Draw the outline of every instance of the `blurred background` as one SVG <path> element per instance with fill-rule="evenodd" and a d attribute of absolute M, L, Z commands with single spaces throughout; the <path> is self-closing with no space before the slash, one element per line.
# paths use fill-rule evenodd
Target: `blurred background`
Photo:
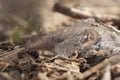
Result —
<path fill-rule="evenodd" d="M 34 35 L 39 33 L 41 35 L 47 34 L 50 32 L 55 31 L 63 27 L 64 27 L 68 26 L 71 22 L 75 22 L 79 20 L 81 19 L 75 19 L 64 15 L 60 13 L 56 12 L 52 10 L 54 5 L 56 2 L 66 6 L 70 8 L 73 8 L 86 12 L 99 15 L 114 15 L 119 17 L 120 15 L 120 0 L 83 0 L 0 0 L 0 41 L 8 40 L 13 39 L 17 41 L 19 37 L 23 37 L 27 35 Z M 106 23 L 109 24 L 116 26 L 118 29 L 120 24 L 120 23 L 113 22 L 111 21 Z"/>

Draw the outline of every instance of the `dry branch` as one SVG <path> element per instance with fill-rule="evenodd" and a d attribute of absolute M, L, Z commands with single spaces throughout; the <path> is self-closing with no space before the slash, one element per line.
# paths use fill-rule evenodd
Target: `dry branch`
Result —
<path fill-rule="evenodd" d="M 107 65 L 111 63 L 112 64 L 119 63 L 120 61 L 120 55 L 116 55 L 112 56 L 109 58 L 105 60 L 97 65 L 93 67 L 89 70 L 85 71 L 80 77 L 82 78 L 80 79 L 84 79 L 89 76 L 93 73 L 94 73 L 103 68 Z"/>
<path fill-rule="evenodd" d="M 111 21 L 115 21 L 113 22 L 118 21 L 116 22 L 120 21 L 120 17 L 116 15 L 110 15 L 108 14 L 106 15 L 94 14 L 82 11 L 74 8 L 70 8 L 63 5 L 59 3 L 56 3 L 53 8 L 54 11 L 58 12 L 71 17 L 79 19 L 84 18 L 93 18 L 97 20 L 99 20 L 103 22 Z"/>

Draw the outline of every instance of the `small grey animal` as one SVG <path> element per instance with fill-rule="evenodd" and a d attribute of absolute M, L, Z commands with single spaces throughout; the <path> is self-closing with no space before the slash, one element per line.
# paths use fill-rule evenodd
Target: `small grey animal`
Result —
<path fill-rule="evenodd" d="M 70 56 L 75 52 L 82 56 L 85 56 L 89 54 L 89 51 L 94 50 L 98 50 L 103 49 L 110 50 L 110 54 L 112 53 L 114 54 L 119 53 L 120 49 L 120 36 L 116 34 L 119 32 L 110 27 L 108 27 L 100 23 L 95 22 L 94 19 L 86 19 L 88 20 L 81 21 L 78 23 L 73 23 L 71 26 L 73 27 L 68 27 L 64 29 L 59 30 L 49 34 L 50 35 L 47 35 L 40 40 L 33 44 L 29 46 L 26 47 L 29 49 L 31 49 L 38 50 L 38 49 L 51 51 L 61 56 L 69 57 Z"/>

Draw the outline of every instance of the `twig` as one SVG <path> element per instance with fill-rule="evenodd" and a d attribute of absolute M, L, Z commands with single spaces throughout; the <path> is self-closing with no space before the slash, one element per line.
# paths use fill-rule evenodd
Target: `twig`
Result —
<path fill-rule="evenodd" d="M 17 57 L 18 53 L 25 51 L 24 50 L 26 49 L 22 48 L 18 48 L 20 49 L 16 49 L 7 53 L 4 54 L 6 55 L 1 55 L 0 58 L 0 62 L 6 62 L 12 64 L 10 65 L 14 65 L 14 61 L 18 60 L 18 55 Z M 12 54 L 9 54 L 10 53 Z"/>
<path fill-rule="evenodd" d="M 84 12 L 85 11 L 78 10 L 74 8 L 70 8 L 63 5 L 59 3 L 56 3 L 53 8 L 54 11 L 58 12 L 71 17 L 80 19 L 83 18 L 96 18 L 94 19 L 99 20 L 103 22 L 112 21 L 116 21 L 116 22 L 120 21 L 120 17 L 115 15 L 107 15 L 109 14 L 105 15 L 95 14 Z"/>
<path fill-rule="evenodd" d="M 105 67 L 104 71 L 105 70 L 103 74 L 103 76 L 102 80 L 111 80 L 111 65 L 109 64 Z"/>

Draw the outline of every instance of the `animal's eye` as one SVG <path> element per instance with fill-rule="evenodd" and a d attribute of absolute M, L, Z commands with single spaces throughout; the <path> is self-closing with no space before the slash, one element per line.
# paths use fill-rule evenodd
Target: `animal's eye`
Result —
<path fill-rule="evenodd" d="M 88 42 L 88 35 L 84 35 L 83 40 L 82 44 L 83 43 Z"/>
<path fill-rule="evenodd" d="M 81 43 L 85 43 L 89 41 L 89 39 L 90 35 L 88 33 L 84 32 L 80 35 L 82 36 L 81 39 Z"/>

